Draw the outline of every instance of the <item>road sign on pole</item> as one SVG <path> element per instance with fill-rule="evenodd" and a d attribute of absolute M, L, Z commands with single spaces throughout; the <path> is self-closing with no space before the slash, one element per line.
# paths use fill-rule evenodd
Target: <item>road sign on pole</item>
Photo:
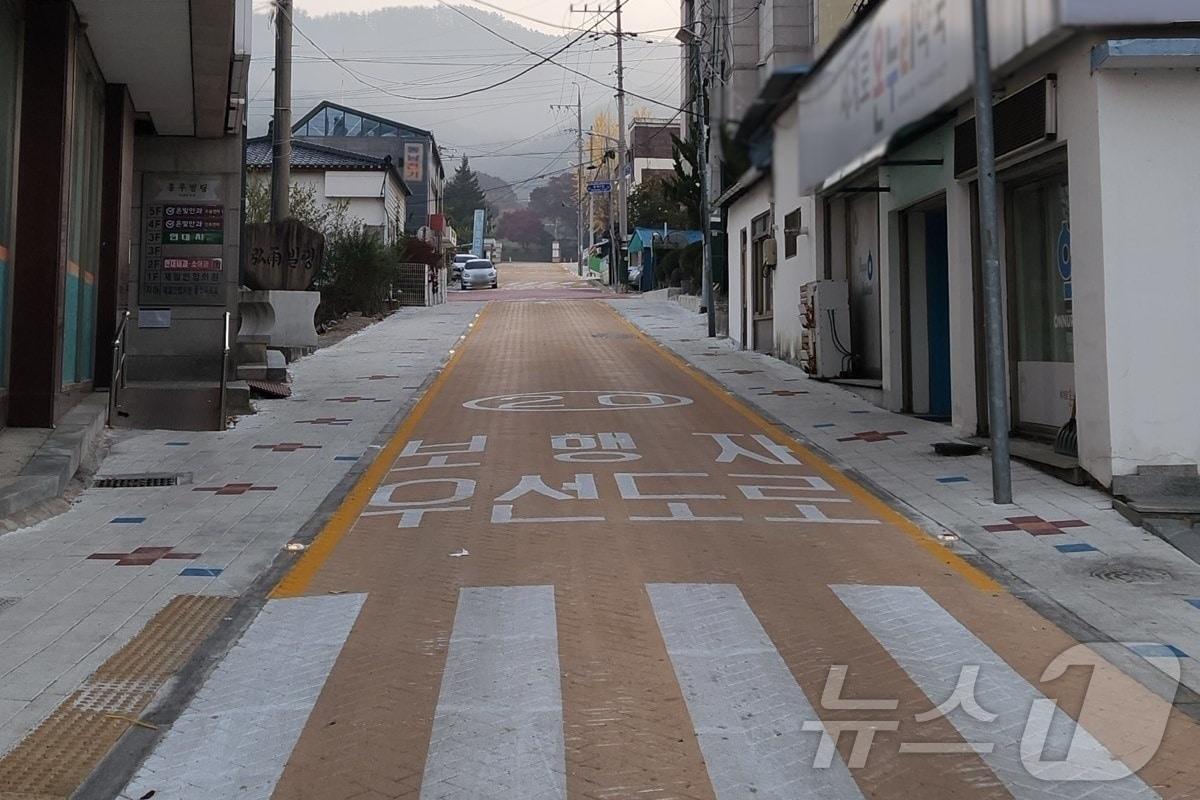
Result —
<path fill-rule="evenodd" d="M 590 194 L 607 194 L 612 192 L 613 185 L 611 181 L 590 181 L 587 185 L 587 192 Z"/>

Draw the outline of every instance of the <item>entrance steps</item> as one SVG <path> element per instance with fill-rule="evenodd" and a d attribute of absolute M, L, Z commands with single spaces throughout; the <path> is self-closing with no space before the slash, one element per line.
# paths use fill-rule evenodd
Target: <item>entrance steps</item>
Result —
<path fill-rule="evenodd" d="M 121 391 L 118 402 L 117 413 L 112 421 L 114 427 L 128 428 L 195 431 L 224 429 L 226 421 L 219 419 L 221 409 L 220 382 L 186 381 L 129 381 Z M 241 381 L 227 384 L 227 413 L 250 409 L 250 387 Z"/>
<path fill-rule="evenodd" d="M 1114 509 L 1127 519 L 1168 542 L 1194 560 L 1200 562 L 1200 469 L 1194 465 L 1140 466 L 1135 474 L 1113 477 Z"/>

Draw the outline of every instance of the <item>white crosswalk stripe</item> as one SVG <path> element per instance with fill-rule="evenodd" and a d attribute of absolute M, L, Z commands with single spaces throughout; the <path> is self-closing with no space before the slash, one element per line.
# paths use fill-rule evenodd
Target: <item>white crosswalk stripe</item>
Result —
<path fill-rule="evenodd" d="M 271 795 L 364 602 L 366 594 L 271 600 L 220 664 L 124 790 L 122 797 L 140 798 L 153 791 L 155 797 L 177 800 L 206 800 L 235 797 L 241 800 L 268 800 Z"/>
<path fill-rule="evenodd" d="M 835 751 L 827 767 L 818 766 L 822 738 L 817 714 L 736 586 L 712 584 L 650 584 L 647 588 L 669 655 L 685 697 L 717 800 L 790 800 L 859 798 L 863 797 L 842 758 Z"/>
<path fill-rule="evenodd" d="M 449 646 L 420 796 L 421 800 L 490 800 L 560 800 L 566 796 L 563 718 L 554 589 L 550 586 L 462 588 Z"/>
<path fill-rule="evenodd" d="M 1036 760 L 1045 751 L 1047 758 L 1061 759 L 1070 751 L 1069 765 L 1065 770 L 1056 765 L 1055 774 L 1073 770 L 1079 777 L 1097 768 L 1108 769 L 1120 764 L 1100 742 L 1055 706 L 1042 747 L 1022 758 L 1022 738 L 1034 707 L 1051 708 L 1044 694 L 1022 677 L 919 587 L 843 585 L 830 587 L 935 705 L 960 695 L 964 674 L 974 682 L 972 694 L 979 707 L 948 709 L 945 715 L 968 743 L 975 745 L 979 755 L 1017 800 L 1066 800 L 1086 797 L 1090 800 L 1119 800 L 1159 796 L 1134 774 L 1112 781 L 1046 779 L 1046 775 L 1031 774 L 1031 766 L 1037 772 Z"/>

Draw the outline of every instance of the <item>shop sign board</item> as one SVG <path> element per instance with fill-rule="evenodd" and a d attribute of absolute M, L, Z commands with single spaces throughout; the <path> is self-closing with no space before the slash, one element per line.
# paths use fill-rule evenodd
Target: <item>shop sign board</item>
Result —
<path fill-rule="evenodd" d="M 143 181 L 143 225 L 141 270 L 139 284 L 139 303 L 144 306 L 225 305 L 224 241 L 226 226 L 224 179 L 220 176 L 147 174 Z"/>
<path fill-rule="evenodd" d="M 877 7 L 803 86 L 796 102 L 799 125 L 801 187 L 810 192 L 848 176 L 883 154 L 889 142 L 899 131 L 967 98 L 973 82 L 972 0 L 888 0 Z M 993 64 L 1005 64 L 1053 32 L 1055 25 L 1054 0 L 989 0 Z"/>
<path fill-rule="evenodd" d="M 405 143 L 404 150 L 404 181 L 420 183 L 423 179 L 424 145 L 418 142 Z"/>

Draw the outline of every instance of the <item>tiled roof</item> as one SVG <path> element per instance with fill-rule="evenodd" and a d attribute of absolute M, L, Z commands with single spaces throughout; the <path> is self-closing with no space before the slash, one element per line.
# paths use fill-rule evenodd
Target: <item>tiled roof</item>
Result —
<path fill-rule="evenodd" d="M 383 170 L 387 166 L 383 159 L 292 139 L 291 167 L 299 169 L 348 169 Z M 250 169 L 269 169 L 272 161 L 272 143 L 264 137 L 246 141 L 246 166 Z"/>

